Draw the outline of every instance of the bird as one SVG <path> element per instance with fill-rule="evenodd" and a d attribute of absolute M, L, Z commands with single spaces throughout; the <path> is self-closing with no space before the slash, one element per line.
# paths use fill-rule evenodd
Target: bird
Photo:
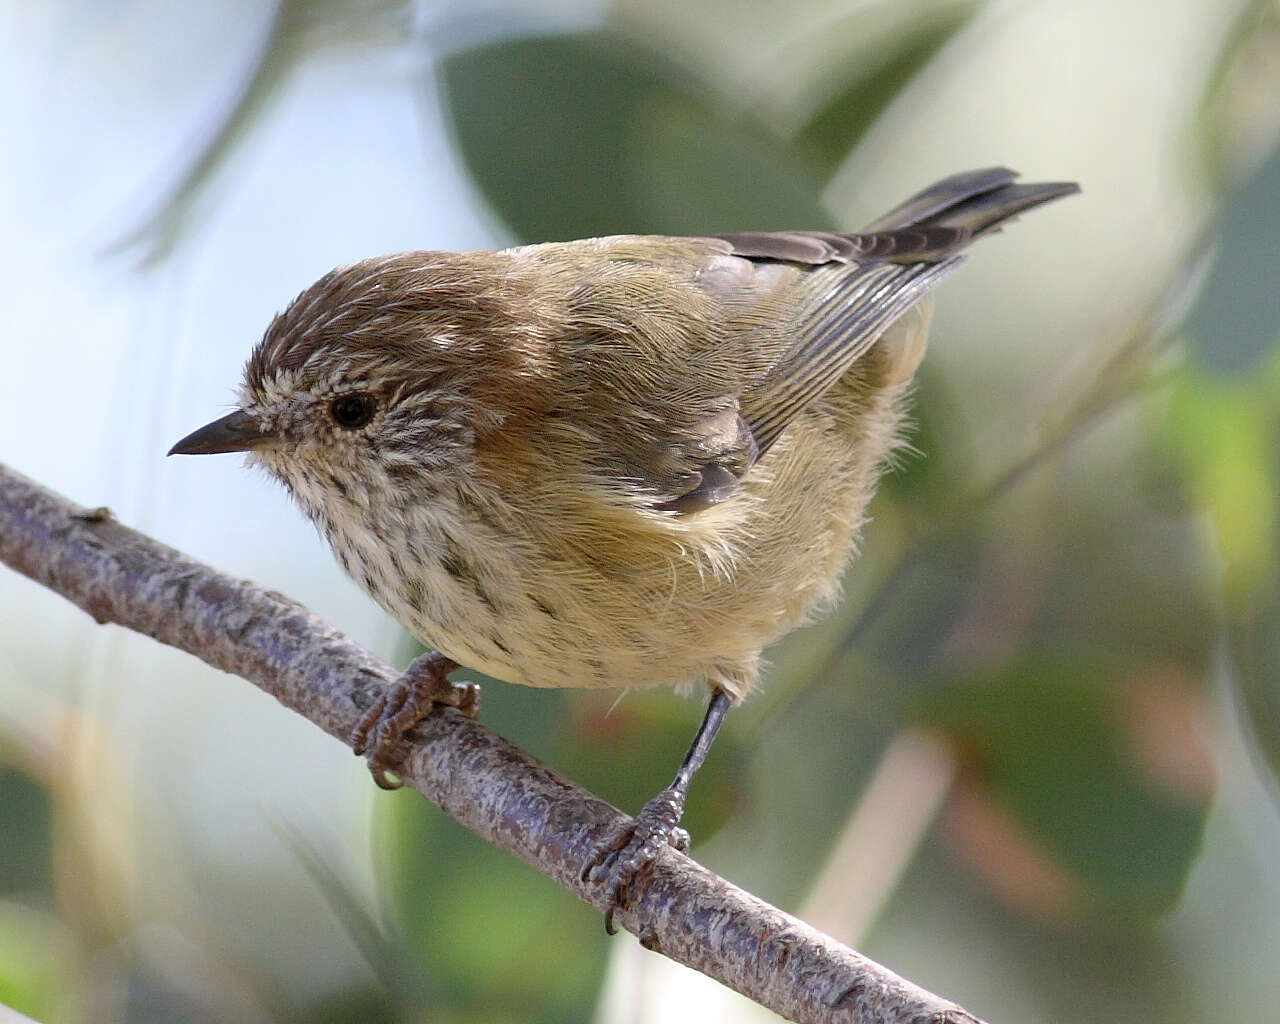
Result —
<path fill-rule="evenodd" d="M 428 649 L 381 699 L 365 710 L 351 741 L 380 785 L 391 789 L 403 735 L 440 703 L 476 714 L 479 689 L 447 679 L 460 666 L 529 686 L 628 689 L 660 685 L 708 689 L 708 710 L 675 777 L 583 865 L 583 878 L 603 885 L 607 931 L 634 882 L 665 845 L 689 848 L 681 819 L 690 786 L 728 712 L 757 686 L 763 648 L 833 606 L 876 484 L 900 440 L 907 395 L 926 348 L 934 287 L 958 267 L 969 244 L 1023 212 L 1080 190 L 1074 182 L 1019 184 L 1015 171 L 996 166 L 952 175 L 917 193 L 857 232 L 749 232 L 687 237 L 624 235 L 462 253 L 414 251 L 376 257 L 332 270 L 276 315 L 248 359 L 235 410 L 182 438 L 169 454 L 241 453 L 284 485 L 351 577 Z"/>

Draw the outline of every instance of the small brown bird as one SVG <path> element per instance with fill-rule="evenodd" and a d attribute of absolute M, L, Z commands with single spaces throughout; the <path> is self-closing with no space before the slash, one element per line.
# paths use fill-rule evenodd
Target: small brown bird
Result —
<path fill-rule="evenodd" d="M 687 845 L 680 821 L 687 790 L 727 712 L 756 682 L 762 649 L 831 603 L 878 477 L 898 435 L 904 394 L 925 350 L 931 288 L 957 266 L 968 243 L 1024 210 L 1079 190 L 1071 183 L 1017 185 L 1013 171 L 995 168 L 954 175 L 919 193 L 856 234 L 753 233 L 700 237 L 619 236 L 472 253 L 412 252 L 376 258 L 332 271 L 301 294 L 272 323 L 248 362 L 237 410 L 178 441 L 171 455 L 240 451 L 281 481 L 325 536 L 345 570 L 418 639 L 433 648 L 365 718 L 352 741 L 384 786 L 402 734 L 440 702 L 475 709 L 476 689 L 449 683 L 445 674 L 462 664 L 512 682 L 548 687 L 709 686 L 711 705 L 677 777 L 583 871 L 608 884 L 608 926 L 626 884 L 668 843 Z"/>

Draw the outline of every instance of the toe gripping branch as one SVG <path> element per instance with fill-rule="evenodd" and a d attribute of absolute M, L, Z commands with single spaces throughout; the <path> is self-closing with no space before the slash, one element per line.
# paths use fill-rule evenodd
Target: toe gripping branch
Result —
<path fill-rule="evenodd" d="M 732 703 L 726 691 L 714 690 L 704 718 L 673 782 L 645 804 L 638 815 L 601 844 L 582 869 L 582 880 L 603 884 L 606 902 L 605 931 L 615 934 L 614 917 L 635 879 L 648 867 L 666 844 L 684 853 L 690 846 L 690 836 L 680 825 L 690 783 L 701 767 Z M 459 665 L 436 651 L 422 654 L 364 715 L 350 737 L 355 753 L 366 756 L 375 783 L 383 789 L 396 789 L 402 784 L 394 774 L 402 758 L 400 745 L 404 735 L 439 705 L 455 707 L 472 718 L 478 711 L 480 690 L 476 684 L 453 684 L 446 676 Z"/>
<path fill-rule="evenodd" d="M 638 815 L 603 843 L 583 868 L 582 880 L 604 884 L 606 901 L 605 928 L 609 934 L 615 934 L 614 916 L 635 879 L 651 864 L 663 846 L 670 845 L 681 852 L 687 852 L 691 837 L 680 825 L 688 790 L 693 777 L 703 764 L 731 706 L 731 700 L 725 691 L 716 689 L 713 693 L 702 723 L 672 783 L 644 805 Z"/>
<path fill-rule="evenodd" d="M 473 683 L 452 684 L 446 676 L 460 666 L 438 652 L 431 651 L 419 656 L 400 677 L 363 716 L 350 737 L 356 755 L 365 755 L 375 782 L 382 789 L 397 789 L 402 783 L 393 775 L 402 758 L 398 749 L 404 735 L 438 706 L 452 706 L 474 719 L 479 709 L 480 687 Z"/>

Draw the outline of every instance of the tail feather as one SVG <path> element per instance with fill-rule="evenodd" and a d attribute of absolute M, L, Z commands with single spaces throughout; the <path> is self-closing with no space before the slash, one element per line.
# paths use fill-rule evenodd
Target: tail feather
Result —
<path fill-rule="evenodd" d="M 964 232 L 970 240 L 991 230 L 1020 213 L 1036 206 L 1081 191 L 1075 182 L 1056 182 L 1020 185 L 1014 183 L 1017 173 L 1005 168 L 989 168 L 954 175 L 930 186 L 863 228 L 863 234 L 889 233 L 909 228 L 949 228 Z"/>
<path fill-rule="evenodd" d="M 1010 184 L 1017 179 L 1017 172 L 1003 167 L 992 167 L 953 174 L 918 192 L 863 228 L 862 232 L 871 233 L 899 229 L 931 221 L 937 215 L 976 196 L 982 195 Z"/>
<path fill-rule="evenodd" d="M 912 263 L 944 261 L 964 249 L 970 242 L 1030 208 L 1080 191 L 1078 184 L 1067 182 L 1015 185 L 1016 172 L 998 167 L 960 173 L 942 180 L 911 197 L 857 233 L 839 234 L 824 232 L 750 232 L 715 235 L 711 239 L 724 245 L 726 252 L 756 260 L 788 262 L 815 265 L 832 262 L 856 263 L 877 262 Z"/>

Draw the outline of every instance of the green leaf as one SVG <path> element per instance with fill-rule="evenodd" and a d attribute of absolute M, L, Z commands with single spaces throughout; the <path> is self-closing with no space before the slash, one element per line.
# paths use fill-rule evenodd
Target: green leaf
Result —
<path fill-rule="evenodd" d="M 1225 379 L 1192 366 L 1177 379 L 1164 426 L 1168 457 L 1179 466 L 1193 502 L 1208 514 L 1222 567 L 1221 591 L 1233 666 L 1232 678 L 1245 728 L 1276 779 L 1280 775 L 1280 540 L 1280 347 L 1249 378 Z"/>
<path fill-rule="evenodd" d="M 996 806 L 1012 814 L 1059 867 L 1084 885 L 1094 910 L 1107 916 L 1142 920 L 1167 910 L 1176 902 L 1199 847 L 1207 806 L 1205 791 L 1171 786 L 1157 768 L 1143 761 L 1133 730 L 1141 725 L 1128 700 L 1151 677 L 1142 672 L 1122 672 L 1084 659 L 1059 656 L 1016 662 L 934 694 L 922 709 L 922 719 L 943 729 L 962 753 L 963 761 Z"/>
<path fill-rule="evenodd" d="M 1166 445 L 1181 468 L 1194 503 L 1208 512 L 1223 565 L 1222 591 L 1230 604 L 1248 603 L 1250 593 L 1266 591 L 1276 567 L 1276 530 L 1280 483 L 1275 454 L 1280 413 L 1273 393 L 1280 378 L 1280 353 L 1276 353 L 1269 373 L 1232 382 L 1189 366 L 1176 378 L 1166 422 Z"/>
<path fill-rule="evenodd" d="M 469 170 L 495 210 L 521 239 L 540 241 L 631 232 L 685 234 L 742 229 L 821 228 L 831 226 L 817 199 L 820 183 L 783 141 L 761 122 L 728 107 L 710 86 L 635 42 L 616 34 L 601 32 L 503 41 L 457 52 L 442 61 L 439 74 L 457 142 Z"/>
<path fill-rule="evenodd" d="M 52 826 L 53 808 L 48 792 L 29 775 L 0 763 L 0 832 L 7 840 L 0 846 L 0 896 L 38 894 L 52 900 Z"/>
<path fill-rule="evenodd" d="M 68 1018 L 67 1008 L 68 994 L 72 989 L 73 938 L 58 917 L 23 906 L 0 901 L 0 1017 L 6 1007 L 50 1024 Z"/>

